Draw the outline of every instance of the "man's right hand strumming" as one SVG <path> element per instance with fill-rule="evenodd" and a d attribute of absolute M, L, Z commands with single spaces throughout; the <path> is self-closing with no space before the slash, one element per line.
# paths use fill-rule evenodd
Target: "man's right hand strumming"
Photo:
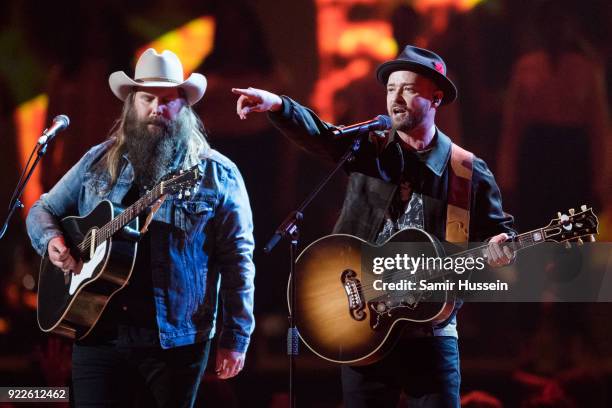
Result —
<path fill-rule="evenodd" d="M 51 262 L 65 273 L 79 273 L 82 267 L 82 262 L 77 262 L 72 256 L 69 249 L 66 245 L 63 236 L 58 236 L 51 239 L 48 244 L 48 254 Z"/>
<path fill-rule="evenodd" d="M 283 102 L 279 95 L 260 89 L 250 87 L 246 89 L 236 88 L 232 88 L 232 92 L 240 96 L 237 102 L 237 114 L 242 120 L 246 119 L 248 114 L 251 112 L 264 112 L 269 111 L 274 112 L 281 109 Z"/>

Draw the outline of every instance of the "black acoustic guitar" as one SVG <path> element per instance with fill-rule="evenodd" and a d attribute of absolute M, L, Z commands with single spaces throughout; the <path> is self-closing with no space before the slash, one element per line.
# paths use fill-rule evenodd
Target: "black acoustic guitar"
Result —
<path fill-rule="evenodd" d="M 39 272 L 37 317 L 39 326 L 44 332 L 53 332 L 74 339 L 82 339 L 89 334 L 102 314 L 110 298 L 125 286 L 130 278 L 136 257 L 138 242 L 141 233 L 138 226 L 138 215 L 148 208 L 153 208 L 146 221 L 151 221 L 153 214 L 159 207 L 167 195 L 177 193 L 189 195 L 199 182 L 200 174 L 199 167 L 195 166 L 190 169 L 171 176 L 161 182 L 125 210 L 107 200 L 101 201 L 90 213 L 83 217 L 71 216 L 62 219 L 60 224 L 66 242 L 76 260 L 81 262 L 82 266 L 78 272 L 64 272 L 50 262 L 47 252 L 43 257 Z"/>
<path fill-rule="evenodd" d="M 444 282 L 457 277 L 457 272 L 438 268 L 421 269 L 412 273 L 399 273 L 395 276 L 385 276 L 385 283 L 414 282 L 413 290 L 399 290 L 391 286 L 383 287 L 380 274 L 374 273 L 373 267 L 366 269 L 364 259 L 371 259 L 370 253 L 385 253 L 385 246 L 413 243 L 405 248 L 414 252 L 407 255 L 417 258 L 445 258 L 445 250 L 441 243 L 429 233 L 418 229 L 407 229 L 396 234 L 383 245 L 376 247 L 354 236 L 338 234 L 326 236 L 312 243 L 301 253 L 296 262 L 296 300 L 297 324 L 301 340 L 317 355 L 331 362 L 354 365 L 370 364 L 382 358 L 393 346 L 406 324 L 417 324 L 432 325 L 446 320 L 454 309 L 456 298 L 456 290 L 445 290 Z M 516 251 L 544 242 L 582 242 L 582 238 L 593 242 L 598 228 L 598 220 L 592 209 L 582 206 L 581 211 L 576 213 L 572 208 L 567 216 L 560 214 L 546 226 L 514 237 L 508 244 Z M 487 245 L 451 254 L 447 258 L 472 258 L 483 257 Z M 419 283 L 423 280 L 428 283 L 439 284 L 435 290 L 421 288 Z"/>

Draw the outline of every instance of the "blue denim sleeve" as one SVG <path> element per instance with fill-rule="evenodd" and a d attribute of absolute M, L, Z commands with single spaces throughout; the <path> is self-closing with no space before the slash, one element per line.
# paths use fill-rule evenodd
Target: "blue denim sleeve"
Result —
<path fill-rule="evenodd" d="M 34 204 L 29 211 L 26 221 L 27 231 L 33 246 L 37 253 L 42 256 L 46 252 L 49 241 L 56 236 L 63 235 L 59 227 L 58 220 L 69 215 L 76 215 L 79 195 L 82 184 L 82 176 L 92 161 L 92 159 L 98 155 L 101 145 L 98 145 L 87 152 L 60 180 L 49 192 L 42 195 Z"/>
<path fill-rule="evenodd" d="M 217 258 L 221 277 L 220 292 L 223 308 L 223 320 L 219 343 L 220 347 L 241 352 L 246 352 L 255 325 L 253 312 L 255 267 L 253 261 L 254 244 L 252 215 L 248 196 L 242 177 L 237 168 L 233 165 L 226 174 L 226 178 L 221 183 L 224 192 L 221 196 L 218 211 L 215 217 Z"/>

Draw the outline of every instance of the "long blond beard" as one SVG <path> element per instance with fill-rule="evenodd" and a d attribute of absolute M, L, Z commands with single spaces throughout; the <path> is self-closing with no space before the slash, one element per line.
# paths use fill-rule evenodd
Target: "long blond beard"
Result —
<path fill-rule="evenodd" d="M 130 112 L 133 108 L 134 93 L 131 93 L 126 99 L 124 104 L 122 113 L 111 131 L 110 139 L 114 141 L 102 160 L 98 164 L 96 170 L 104 174 L 109 177 L 109 189 L 115 184 L 121 170 L 122 157 L 126 152 L 126 141 L 127 137 L 126 130 L 127 119 Z M 211 149 L 206 139 L 206 135 L 203 124 L 190 106 L 185 106 L 182 108 L 184 117 L 184 128 L 189 130 L 182 169 L 188 169 L 200 162 L 200 160 L 208 155 Z"/>
<path fill-rule="evenodd" d="M 174 170 L 181 164 L 176 161 L 185 153 L 190 130 L 185 129 L 185 111 L 181 111 L 175 120 L 167 121 L 160 118 L 154 120 L 149 118 L 143 119 L 138 119 L 133 109 L 128 115 L 125 128 L 126 136 L 125 142 L 126 152 L 134 171 L 135 181 L 139 186 L 151 188 L 159 182 L 162 177 Z"/>

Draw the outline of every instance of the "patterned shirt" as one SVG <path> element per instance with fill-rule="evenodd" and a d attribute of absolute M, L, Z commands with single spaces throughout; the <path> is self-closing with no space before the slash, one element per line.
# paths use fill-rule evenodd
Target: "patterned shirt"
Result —
<path fill-rule="evenodd" d="M 382 227 L 377 236 L 376 244 L 381 245 L 390 239 L 392 235 L 407 228 L 413 228 L 424 229 L 424 218 L 423 197 L 421 192 L 415 190 L 413 186 L 416 185 L 416 180 L 423 169 L 424 164 L 422 163 L 432 149 L 428 149 L 420 152 L 408 151 L 404 153 L 407 160 L 407 170 L 404 174 L 397 190 L 387 211 Z M 454 315 L 450 322 L 441 328 L 433 328 L 433 336 L 445 336 L 458 337 L 456 318 Z M 403 336 L 408 338 L 413 337 L 421 337 L 422 333 L 418 331 L 405 330 Z"/>

